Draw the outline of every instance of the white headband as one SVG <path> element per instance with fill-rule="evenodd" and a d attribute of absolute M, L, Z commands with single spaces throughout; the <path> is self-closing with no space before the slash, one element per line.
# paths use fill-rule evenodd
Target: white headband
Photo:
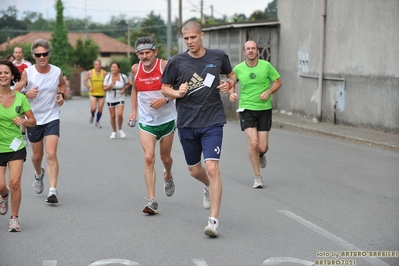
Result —
<path fill-rule="evenodd" d="M 152 43 L 148 44 L 150 43 L 144 43 L 146 44 L 141 44 L 136 47 L 136 53 L 141 51 L 144 50 L 154 50 L 156 49 L 156 45 Z"/>

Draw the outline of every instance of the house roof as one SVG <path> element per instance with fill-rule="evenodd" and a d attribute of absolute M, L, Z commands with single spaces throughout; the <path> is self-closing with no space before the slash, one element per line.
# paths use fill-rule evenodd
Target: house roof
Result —
<path fill-rule="evenodd" d="M 98 45 L 100 49 L 100 53 L 127 53 L 128 49 L 128 45 L 102 33 L 93 33 L 73 32 L 69 32 L 68 37 L 69 43 L 75 48 L 78 39 L 80 38 L 83 40 L 86 38 L 90 38 Z M 25 43 L 33 43 L 36 39 L 41 38 L 48 40 L 50 40 L 52 36 L 53 32 L 30 32 L 24 35 L 20 35 L 1 44 L 0 45 L 0 51 L 4 51 L 7 47 Z M 134 53 L 134 49 L 133 47 L 129 49 Z"/>

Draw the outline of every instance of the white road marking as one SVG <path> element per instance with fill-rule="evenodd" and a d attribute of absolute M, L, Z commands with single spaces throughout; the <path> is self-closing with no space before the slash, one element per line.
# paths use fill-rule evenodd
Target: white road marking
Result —
<path fill-rule="evenodd" d="M 46 260 L 42 262 L 42 266 L 57 266 L 57 260 Z"/>
<path fill-rule="evenodd" d="M 290 257 L 274 257 L 268 259 L 263 262 L 263 265 L 276 265 L 285 262 L 289 262 L 296 263 L 307 266 L 313 266 L 314 264 L 314 262 L 308 261 Z"/>
<path fill-rule="evenodd" d="M 353 251 L 362 251 L 362 250 L 351 244 L 342 239 L 327 231 L 310 222 L 299 216 L 289 211 L 285 210 L 279 210 L 279 212 L 296 221 L 328 239 L 337 244 L 348 250 Z M 366 256 L 368 257 L 356 257 L 363 259 L 376 266 L 391 266 L 377 258 Z"/>
<path fill-rule="evenodd" d="M 192 259 L 193 263 L 197 266 L 208 266 L 208 265 L 205 260 L 197 258 L 196 259 Z"/>
<path fill-rule="evenodd" d="M 131 260 L 117 259 L 103 259 L 105 260 L 100 260 L 92 263 L 87 266 L 105 266 L 111 264 L 120 264 L 128 266 L 142 266 L 142 265 L 136 262 L 130 261 Z"/>

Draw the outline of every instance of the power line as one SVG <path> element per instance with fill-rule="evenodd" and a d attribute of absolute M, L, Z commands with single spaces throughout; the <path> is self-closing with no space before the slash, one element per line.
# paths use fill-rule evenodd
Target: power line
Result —
<path fill-rule="evenodd" d="M 68 32 L 80 32 L 84 33 L 97 32 L 114 32 L 119 31 L 117 32 L 123 31 L 127 31 L 129 28 L 128 26 L 122 26 L 120 27 L 109 28 L 103 29 L 86 29 L 78 30 L 68 29 Z M 130 27 L 131 32 L 133 30 L 149 29 L 160 28 L 165 28 L 168 26 L 164 25 L 156 25 L 152 26 L 140 26 Z M 2 32 L 17 33 L 27 33 L 33 31 L 31 30 L 11 29 L 6 28 L 2 28 L 1 30 Z M 37 32 L 50 32 L 53 30 L 40 30 Z"/>

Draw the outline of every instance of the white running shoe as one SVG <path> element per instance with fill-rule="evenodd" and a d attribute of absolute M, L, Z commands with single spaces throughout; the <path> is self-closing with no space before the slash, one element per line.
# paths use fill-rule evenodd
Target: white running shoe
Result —
<path fill-rule="evenodd" d="M 263 155 L 259 157 L 260 163 L 260 168 L 265 168 L 267 163 L 265 154 L 263 154 Z"/>
<path fill-rule="evenodd" d="M 46 202 L 51 203 L 58 203 L 58 197 L 57 199 L 58 193 L 56 189 L 50 189 L 49 193 L 48 194 L 48 198 L 47 196 Z"/>
<path fill-rule="evenodd" d="M 148 202 L 145 206 L 143 210 L 143 213 L 146 213 L 150 215 L 157 214 L 158 214 L 158 205 L 156 201 L 152 199 L 149 199 L 147 200 Z"/>
<path fill-rule="evenodd" d="M 119 134 L 120 138 L 125 138 L 126 136 L 125 132 L 123 130 L 119 130 Z"/>
<path fill-rule="evenodd" d="M 253 188 L 263 188 L 264 185 L 263 184 L 262 176 L 256 176 L 254 180 L 254 183 Z"/>
<path fill-rule="evenodd" d="M 18 218 L 14 216 L 12 217 L 11 218 L 9 222 L 9 232 L 19 232 L 21 231 L 20 222 L 20 218 Z"/>
<path fill-rule="evenodd" d="M 209 217 L 208 220 L 208 224 L 205 228 L 204 230 L 204 234 L 211 237 L 217 237 L 218 235 L 218 220 L 212 217 Z"/>
<path fill-rule="evenodd" d="M 116 137 L 116 132 L 112 132 L 110 138 L 111 139 L 115 139 Z"/>

